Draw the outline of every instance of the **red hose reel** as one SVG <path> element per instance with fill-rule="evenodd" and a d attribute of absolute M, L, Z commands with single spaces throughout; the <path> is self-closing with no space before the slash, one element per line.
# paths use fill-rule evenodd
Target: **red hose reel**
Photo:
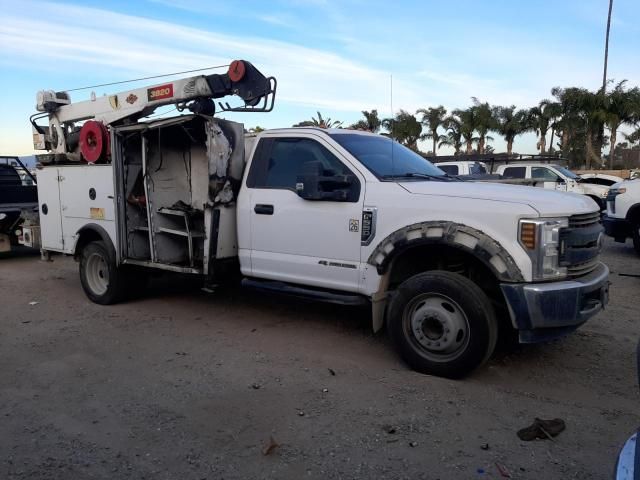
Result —
<path fill-rule="evenodd" d="M 110 152 L 110 142 L 107 128 L 103 123 L 93 120 L 85 122 L 80 131 L 79 145 L 82 156 L 87 163 L 95 163 L 102 159 L 106 159 Z"/>

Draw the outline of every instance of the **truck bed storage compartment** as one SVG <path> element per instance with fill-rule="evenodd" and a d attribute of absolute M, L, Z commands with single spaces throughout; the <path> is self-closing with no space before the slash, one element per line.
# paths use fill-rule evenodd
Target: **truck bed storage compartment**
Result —
<path fill-rule="evenodd" d="M 242 163 L 238 171 L 235 159 L 244 160 L 243 129 L 241 125 L 201 116 L 190 115 L 143 124 L 114 128 L 114 163 L 121 174 L 116 174 L 121 201 L 120 230 L 123 234 L 119 240 L 123 258 L 137 262 L 174 267 L 195 273 L 207 273 L 210 261 L 216 259 L 219 245 L 235 244 L 236 229 L 235 220 L 230 224 L 226 222 L 223 229 L 219 228 L 219 218 L 229 219 L 229 215 L 221 215 L 219 210 L 224 209 L 235 213 L 234 201 L 242 170 Z M 231 177 L 232 166 L 239 174 Z M 235 256 L 236 252 L 226 250 L 225 254 Z"/>

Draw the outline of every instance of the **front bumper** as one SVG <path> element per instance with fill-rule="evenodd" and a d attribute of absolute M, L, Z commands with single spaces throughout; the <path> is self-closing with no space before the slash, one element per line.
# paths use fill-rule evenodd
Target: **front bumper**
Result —
<path fill-rule="evenodd" d="M 632 237 L 632 228 L 630 223 L 626 219 L 620 218 L 612 217 L 605 215 L 602 220 L 606 235 L 613 237 L 616 242 L 625 242 L 627 238 Z"/>
<path fill-rule="evenodd" d="M 581 277 L 565 281 L 538 283 L 500 284 L 507 304 L 513 325 L 519 331 L 520 343 L 531 343 L 550 340 L 567 334 L 577 328 L 605 307 L 608 302 L 609 270 L 605 264 L 600 263 L 593 271 Z"/>

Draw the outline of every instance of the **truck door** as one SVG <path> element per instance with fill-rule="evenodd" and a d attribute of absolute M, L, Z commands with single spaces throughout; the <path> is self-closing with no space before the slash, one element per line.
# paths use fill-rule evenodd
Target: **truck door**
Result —
<path fill-rule="evenodd" d="M 248 177 L 246 194 L 239 202 L 239 208 L 247 210 L 240 214 L 249 218 L 251 276 L 357 292 L 359 282 L 361 237 L 360 231 L 365 185 L 364 178 L 321 137 L 310 134 L 293 137 L 265 137 L 261 139 L 255 151 Z M 353 183 L 348 187 L 349 195 L 347 201 L 329 200 L 307 200 L 298 195 L 297 190 L 300 186 L 300 177 L 311 165 L 320 168 L 320 163 L 324 177 L 335 175 L 352 175 Z"/>
<path fill-rule="evenodd" d="M 43 167 L 37 171 L 37 184 L 39 208 L 39 221 L 41 229 L 41 238 L 42 248 L 46 250 L 62 251 L 64 246 L 63 242 L 62 221 L 60 199 L 60 176 L 58 167 Z"/>
<path fill-rule="evenodd" d="M 532 178 L 536 180 L 542 180 L 544 183 L 544 188 L 548 189 L 552 189 L 562 191 L 567 191 L 567 185 L 565 181 L 556 173 L 548 167 L 539 167 L 531 166 L 532 174 Z"/>

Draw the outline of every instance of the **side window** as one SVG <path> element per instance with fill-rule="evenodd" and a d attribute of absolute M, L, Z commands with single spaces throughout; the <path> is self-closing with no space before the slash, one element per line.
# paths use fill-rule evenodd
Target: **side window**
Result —
<path fill-rule="evenodd" d="M 503 177 L 505 178 L 518 179 L 524 179 L 526 175 L 526 167 L 506 167 L 503 172 Z"/>
<path fill-rule="evenodd" d="M 484 174 L 488 173 L 484 165 L 479 162 L 476 162 L 470 165 L 470 174 L 474 174 L 476 175 L 480 174 Z"/>
<path fill-rule="evenodd" d="M 452 175 L 458 175 L 458 166 L 456 165 L 446 165 L 438 166 L 437 164 L 435 165 L 446 173 Z"/>
<path fill-rule="evenodd" d="M 268 138 L 261 140 L 254 153 L 254 157 L 247 180 L 247 186 L 255 188 L 266 188 L 287 189 L 295 192 L 299 176 L 303 174 L 305 165 L 309 163 L 322 164 L 323 176 L 348 175 L 353 175 L 349 168 L 325 147 L 315 140 L 304 138 Z M 357 178 L 352 192 L 355 196 L 355 201 L 359 196 L 360 187 Z"/>
<path fill-rule="evenodd" d="M 532 178 L 534 179 L 546 181 L 555 182 L 559 179 L 558 175 L 549 169 L 545 167 L 532 167 Z"/>

